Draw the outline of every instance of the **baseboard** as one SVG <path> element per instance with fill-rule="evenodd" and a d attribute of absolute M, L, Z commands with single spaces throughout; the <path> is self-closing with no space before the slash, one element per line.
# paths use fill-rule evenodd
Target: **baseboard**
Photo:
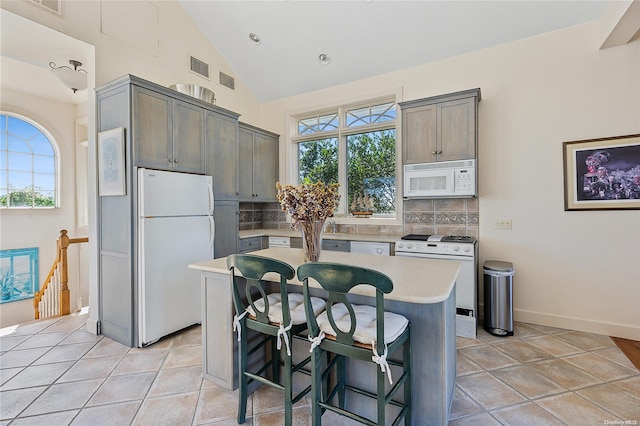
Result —
<path fill-rule="evenodd" d="M 622 324 L 607 322 L 602 322 L 581 318 L 577 318 L 557 315 L 553 314 L 514 309 L 514 321 L 534 324 L 579 331 L 640 341 L 640 327 L 636 327 Z"/>
<path fill-rule="evenodd" d="M 100 334 L 99 329 L 99 321 L 96 319 L 92 318 L 88 318 L 86 324 L 86 328 L 85 328 L 87 332 L 97 335 Z"/>

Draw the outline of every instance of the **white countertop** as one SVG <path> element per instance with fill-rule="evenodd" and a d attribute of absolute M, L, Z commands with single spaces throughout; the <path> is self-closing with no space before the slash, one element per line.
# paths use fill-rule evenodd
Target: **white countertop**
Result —
<path fill-rule="evenodd" d="M 322 237 L 325 239 L 374 242 L 382 242 L 393 243 L 400 239 L 401 235 L 375 234 L 349 233 L 341 233 L 323 232 Z M 239 231 L 239 238 L 247 238 L 265 236 L 294 237 L 301 238 L 300 230 L 280 229 L 258 229 L 254 230 L 249 230 Z"/>
<path fill-rule="evenodd" d="M 405 257 L 385 256 L 338 252 L 325 250 L 321 252 L 320 261 L 353 265 L 376 270 L 385 274 L 391 278 L 394 284 L 394 290 L 384 297 L 390 300 L 421 304 L 440 303 L 449 297 L 461 268 L 461 263 L 456 261 Z M 302 249 L 282 248 L 278 247 L 252 252 L 251 255 L 262 256 L 280 260 L 289 264 L 295 269 L 304 262 Z M 188 265 L 189 268 L 207 272 L 229 274 L 226 264 L 226 258 L 220 258 Z M 369 296 L 376 296 L 370 287 L 354 287 L 353 293 Z M 296 285 L 302 285 L 296 276 L 289 283 Z M 266 276 L 267 280 L 280 281 L 277 277 Z M 320 287 L 317 283 L 310 281 L 310 287 Z"/>

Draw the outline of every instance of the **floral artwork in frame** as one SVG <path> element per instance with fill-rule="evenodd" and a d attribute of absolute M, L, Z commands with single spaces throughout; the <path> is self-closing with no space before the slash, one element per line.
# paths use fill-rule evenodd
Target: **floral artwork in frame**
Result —
<path fill-rule="evenodd" d="M 567 142 L 563 142 L 563 148 L 564 168 L 565 210 L 604 210 L 627 209 L 640 209 L 640 135 L 628 135 L 623 136 Z"/>
<path fill-rule="evenodd" d="M 99 194 L 101 196 L 119 196 L 126 195 L 125 176 L 124 139 L 124 128 L 121 127 L 101 132 L 98 135 Z"/>
<path fill-rule="evenodd" d="M 34 297 L 35 292 L 38 290 L 38 276 L 39 272 L 38 257 L 38 247 L 30 248 L 0 250 L 0 303 L 5 303 Z"/>

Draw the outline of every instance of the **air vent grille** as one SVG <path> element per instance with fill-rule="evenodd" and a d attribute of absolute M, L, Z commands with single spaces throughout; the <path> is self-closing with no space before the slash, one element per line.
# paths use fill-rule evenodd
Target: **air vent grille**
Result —
<path fill-rule="evenodd" d="M 195 73 L 207 79 L 210 79 L 209 74 L 209 64 L 206 63 L 190 55 L 190 70 Z"/>
<path fill-rule="evenodd" d="M 219 81 L 221 85 L 226 87 L 232 90 L 235 90 L 235 79 L 229 75 L 226 74 L 220 71 L 219 76 Z"/>
<path fill-rule="evenodd" d="M 62 0 L 24 0 L 29 3 L 39 7 L 62 17 Z"/>

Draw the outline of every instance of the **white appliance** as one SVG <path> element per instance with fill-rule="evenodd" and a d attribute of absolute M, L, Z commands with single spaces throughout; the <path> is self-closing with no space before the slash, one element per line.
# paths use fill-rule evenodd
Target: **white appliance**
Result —
<path fill-rule="evenodd" d="M 454 197 L 471 197 L 476 196 L 476 176 L 475 159 L 451 161 L 428 163 L 410 164 L 404 165 L 403 172 L 403 193 L 405 198 Z"/>
<path fill-rule="evenodd" d="M 188 269 L 188 264 L 213 258 L 213 246 L 215 229 L 213 217 L 214 201 L 212 189 L 212 178 L 208 176 L 162 171 L 140 168 L 138 172 L 139 197 L 138 246 L 138 343 L 140 347 L 148 345 L 169 334 L 202 321 L 200 297 L 200 275 L 198 271 Z"/>
<path fill-rule="evenodd" d="M 284 247 L 289 248 L 290 246 L 290 237 L 269 236 L 269 247 Z"/>
<path fill-rule="evenodd" d="M 456 283 L 456 335 L 461 337 L 476 338 L 477 324 L 477 282 L 476 278 L 477 264 L 477 246 L 476 241 L 473 237 L 461 236 L 453 236 L 408 234 L 395 243 L 395 256 L 401 256 L 458 261 L 463 264 Z"/>
<path fill-rule="evenodd" d="M 371 242 L 367 242 L 353 241 L 350 244 L 350 252 L 355 253 L 359 253 L 390 256 L 390 243 Z"/>

